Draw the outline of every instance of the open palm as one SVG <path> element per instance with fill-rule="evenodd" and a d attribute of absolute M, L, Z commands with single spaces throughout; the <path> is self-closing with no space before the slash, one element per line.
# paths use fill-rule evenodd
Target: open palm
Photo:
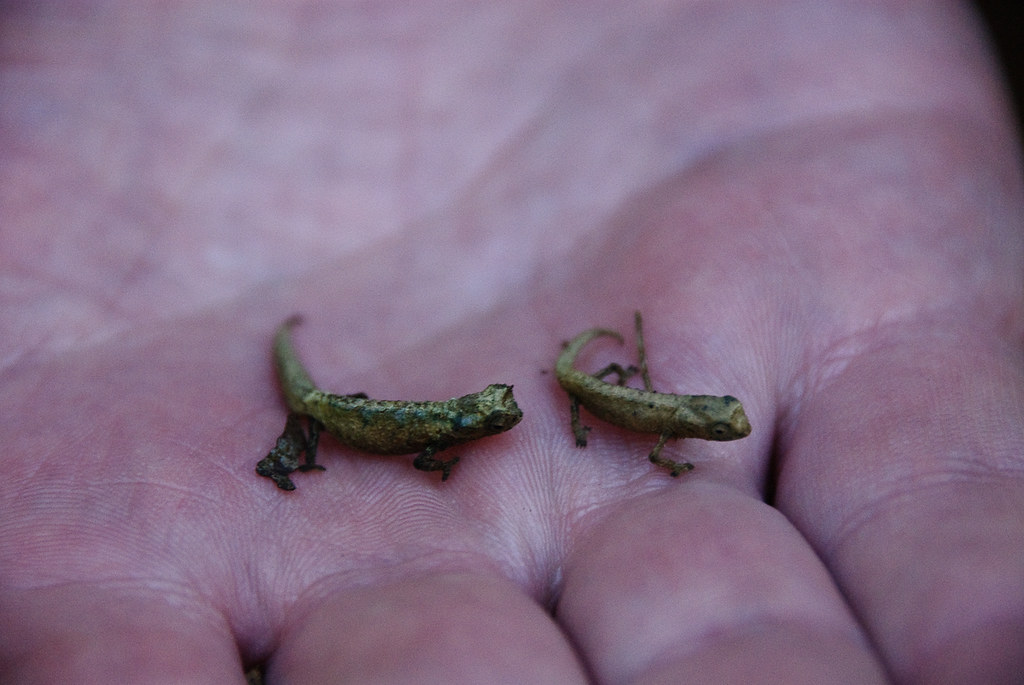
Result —
<path fill-rule="evenodd" d="M 265 661 L 271 682 L 1008 682 L 1024 663 L 1024 393 L 1020 171 L 999 91 L 970 15 L 953 2 L 894 9 L 796 0 L 790 3 L 632 3 L 595 10 L 575 3 L 351 8 L 338 4 L 245 10 L 107 3 L 66 16 L 42 2 L 11 11 L 5 47 L 1 260 L 5 267 L 0 510 L 0 678 L 5 682 L 242 682 L 243 666 Z M 411 467 L 411 457 L 369 457 L 324 437 L 318 457 L 327 471 L 294 474 L 297 490 L 285 493 L 253 472 L 285 423 L 269 357 L 273 328 L 293 313 L 305 315 L 295 345 L 323 389 L 387 399 L 443 399 L 511 383 L 525 419 L 511 431 L 449 450 L 462 459 L 447 482 Z M 648 358 L 655 390 L 739 396 L 754 430 L 740 442 L 671 441 L 665 451 L 697 466 L 676 480 L 644 459 L 655 441 L 594 420 L 587 449 L 574 447 L 567 400 L 551 373 L 562 342 L 594 325 L 630 331 L 633 309 L 643 310 Z M 586 369 L 634 361 L 633 348 L 595 342 L 579 360 Z"/>

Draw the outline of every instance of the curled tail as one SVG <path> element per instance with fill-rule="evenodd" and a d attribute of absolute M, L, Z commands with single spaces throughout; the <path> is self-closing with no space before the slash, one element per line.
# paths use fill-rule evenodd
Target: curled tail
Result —
<path fill-rule="evenodd" d="M 290 411 L 303 412 L 305 405 L 305 397 L 312 391 L 316 389 L 306 369 L 296 355 L 291 338 L 291 329 L 302 320 L 298 316 L 293 316 L 280 325 L 275 335 L 273 350 L 274 361 L 280 385 Z"/>
<path fill-rule="evenodd" d="M 580 333 L 567 344 L 559 356 L 556 365 L 556 374 L 561 377 L 566 376 L 575 371 L 574 364 L 576 358 L 584 346 L 596 337 L 614 337 L 620 344 L 624 341 L 622 335 L 617 332 L 608 329 L 594 328 Z"/>

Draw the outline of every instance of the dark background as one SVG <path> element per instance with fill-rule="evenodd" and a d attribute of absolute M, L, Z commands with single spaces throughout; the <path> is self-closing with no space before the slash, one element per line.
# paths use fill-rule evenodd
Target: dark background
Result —
<path fill-rule="evenodd" d="M 1012 91 L 1016 111 L 1019 131 L 1022 127 L 1022 113 L 1024 113 L 1024 48 L 1021 43 L 1024 39 L 1024 0 L 976 0 L 976 5 L 987 22 L 999 56 L 1002 61 L 1007 81 Z"/>

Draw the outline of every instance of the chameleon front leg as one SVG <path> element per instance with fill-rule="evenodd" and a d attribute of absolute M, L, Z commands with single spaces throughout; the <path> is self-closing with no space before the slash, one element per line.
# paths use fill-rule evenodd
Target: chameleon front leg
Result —
<path fill-rule="evenodd" d="M 683 472 L 693 470 L 694 466 L 690 463 L 686 462 L 678 462 L 660 457 L 660 454 L 668 439 L 673 436 L 669 433 L 663 433 L 649 456 L 649 460 L 656 465 L 669 469 L 671 477 L 677 477 Z"/>
<path fill-rule="evenodd" d="M 434 454 L 444 447 L 433 446 L 429 446 L 414 459 L 413 465 L 417 470 L 430 471 L 442 470 L 442 481 L 446 481 L 451 474 L 452 469 L 459 461 L 460 457 L 454 457 L 448 460 L 441 460 L 434 458 Z"/>
<path fill-rule="evenodd" d="M 582 448 L 587 446 L 587 434 L 592 428 L 582 425 L 580 418 L 580 402 L 577 396 L 570 396 L 570 403 L 571 425 L 576 442 L 576 446 Z"/>

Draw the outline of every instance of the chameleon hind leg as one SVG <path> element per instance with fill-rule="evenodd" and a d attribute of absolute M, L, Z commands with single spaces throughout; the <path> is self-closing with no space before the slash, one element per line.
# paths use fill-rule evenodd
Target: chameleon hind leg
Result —
<path fill-rule="evenodd" d="M 625 385 L 626 380 L 637 374 L 639 370 L 636 366 L 631 365 L 627 367 L 623 367 L 619 364 L 615 363 L 611 363 L 603 369 L 592 376 L 598 379 L 602 380 L 609 375 L 613 373 L 618 376 L 617 385 L 621 386 Z"/>
<path fill-rule="evenodd" d="M 635 311 L 634 317 L 638 360 L 637 365 L 630 365 L 626 367 L 613 362 L 592 376 L 600 380 L 614 373 L 618 376 L 617 385 L 622 386 L 630 378 L 639 373 L 643 380 L 645 390 L 653 391 L 646 358 L 646 351 L 642 328 L 642 316 L 640 311 Z"/>
<path fill-rule="evenodd" d="M 576 446 L 582 448 L 587 446 L 587 435 L 591 428 L 582 424 L 580 417 L 580 402 L 577 396 L 570 396 L 570 404 L 571 426 L 576 442 Z"/>
<path fill-rule="evenodd" d="M 638 369 L 642 376 L 645 390 L 652 391 L 653 389 L 647 365 L 645 345 L 643 336 L 642 325 L 642 317 L 641 313 L 638 309 L 635 313 L 635 326 L 637 350 L 638 354 Z M 636 369 L 637 367 L 629 367 Z"/>
<path fill-rule="evenodd" d="M 304 416 L 296 413 L 289 413 L 284 430 L 273 448 L 266 457 L 257 463 L 256 472 L 260 475 L 271 479 L 282 490 L 294 490 L 295 486 L 288 475 L 294 471 L 323 470 L 323 467 L 314 463 L 319 434 L 320 423 L 310 418 L 308 434 L 302 424 Z M 304 455 L 304 464 L 299 462 L 300 455 Z"/>

